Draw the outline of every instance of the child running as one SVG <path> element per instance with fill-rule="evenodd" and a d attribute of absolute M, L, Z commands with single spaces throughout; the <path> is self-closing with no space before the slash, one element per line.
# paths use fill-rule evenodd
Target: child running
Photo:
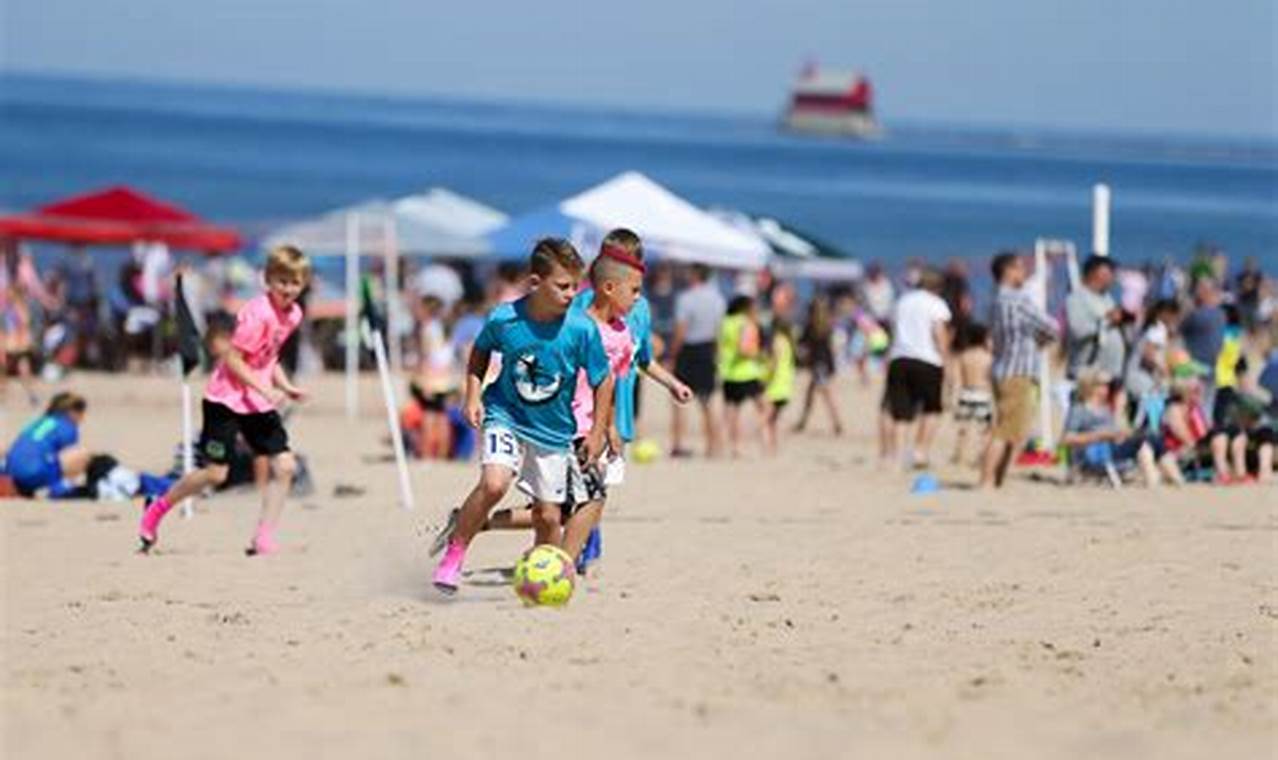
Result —
<path fill-rule="evenodd" d="M 308 394 L 290 382 L 279 363 L 280 349 L 304 317 L 297 299 L 310 280 L 311 264 L 303 252 L 292 246 L 279 246 L 268 254 L 265 272 L 266 292 L 247 302 L 239 311 L 230 349 L 218 363 L 206 387 L 202 406 L 203 426 L 199 444 L 206 465 L 185 475 L 163 496 L 150 503 L 144 513 L 139 530 L 142 552 L 147 552 L 157 543 L 159 523 L 174 505 L 226 480 L 229 470 L 228 461 L 240 434 L 256 455 L 268 457 L 276 478 L 263 490 L 262 508 L 255 534 L 246 552 L 250 556 L 274 553 L 278 548 L 275 533 L 297 465 L 277 407 L 285 398 L 300 401 Z"/>
<path fill-rule="evenodd" d="M 584 312 L 596 320 L 616 383 L 614 412 L 608 433 L 609 449 L 607 465 L 600 479 L 605 490 L 624 481 L 624 449 L 635 436 L 635 393 L 640 370 L 667 389 L 678 403 L 688 403 L 693 392 L 663 366 L 653 360 L 651 312 L 646 298 L 641 293 L 644 254 L 641 239 L 630 230 L 619 227 L 604 237 L 600 253 L 590 271 L 590 286 L 577 295 L 570 309 Z M 562 511 L 570 514 L 563 547 L 576 560 L 579 573 L 585 574 L 588 560 L 598 559 L 602 543 L 598 523 L 602 514 L 604 493 L 598 493 L 596 499 L 574 494 L 579 507 L 586 502 L 585 507 L 574 510 L 570 503 Z M 532 528 L 532 510 L 498 510 L 483 526 L 482 530 L 515 530 Z M 585 391 L 579 375 L 578 392 L 572 403 L 578 422 L 577 436 L 584 436 L 600 417 L 593 411 L 593 397 Z M 436 554 L 446 546 L 456 528 L 457 514 L 455 509 L 447 524 L 436 537 L 431 553 Z M 629 337 L 629 347 L 622 337 L 622 325 Z M 597 554 L 583 550 L 587 545 L 595 547 Z"/>
<path fill-rule="evenodd" d="M 480 480 L 463 503 L 443 556 L 434 572 L 433 583 L 440 591 L 453 595 L 459 586 L 466 550 L 492 510 L 518 477 L 534 498 L 532 515 L 537 544 L 561 544 L 560 504 L 568 500 L 569 479 L 581 477 L 581 470 L 570 450 L 577 426 L 572 407 L 578 373 L 584 369 L 597 414 L 609 419 L 614 382 L 596 323 L 583 313 L 569 310 L 585 265 L 570 242 L 545 238 L 537 243 L 530 258 L 529 294 L 493 309 L 475 342 L 468 364 L 465 385 L 465 414 L 470 425 L 483 430 Z M 595 425 L 583 439 L 581 461 L 587 468 L 594 464 L 605 447 L 606 425 Z M 494 351 L 503 355 L 501 373 L 479 397 Z"/>

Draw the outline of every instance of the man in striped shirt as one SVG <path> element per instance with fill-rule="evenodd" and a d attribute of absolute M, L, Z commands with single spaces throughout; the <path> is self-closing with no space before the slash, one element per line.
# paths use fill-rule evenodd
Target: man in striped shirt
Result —
<path fill-rule="evenodd" d="M 1057 327 L 1046 312 L 1035 304 L 1023 287 L 1028 275 L 1024 261 L 1016 253 L 1004 252 L 994 258 L 991 269 L 998 289 L 992 317 L 992 334 L 994 349 L 993 375 L 996 409 L 996 419 L 985 454 L 980 484 L 984 488 L 1001 486 L 1014 455 L 1023 446 L 1031 431 L 1037 398 L 1042 346 L 1057 339 Z"/>

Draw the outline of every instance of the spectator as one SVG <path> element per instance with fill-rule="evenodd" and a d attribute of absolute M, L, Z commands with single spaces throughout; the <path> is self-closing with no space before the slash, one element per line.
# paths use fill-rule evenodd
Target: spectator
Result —
<path fill-rule="evenodd" d="M 802 365 L 808 370 L 809 380 L 799 421 L 794 428 L 794 432 L 799 433 L 805 430 L 817 398 L 821 399 L 829 415 L 835 436 L 842 436 L 843 426 L 838 404 L 830 386 L 836 370 L 833 341 L 834 324 L 828 300 L 822 296 L 816 296 L 809 304 L 806 324 L 798 343 L 799 355 Z"/>
<path fill-rule="evenodd" d="M 1168 378 L 1167 353 L 1172 335 L 1179 315 L 1179 306 L 1175 300 L 1165 299 L 1157 302 L 1152 306 L 1143 330 L 1132 351 L 1126 368 L 1125 385 L 1129 399 L 1137 402 L 1158 391 L 1165 391 Z"/>
<path fill-rule="evenodd" d="M 1037 386 L 1041 368 L 1040 347 L 1057 339 L 1057 328 L 1045 311 L 1036 305 L 1024 289 L 1028 274 L 1024 260 L 1014 252 L 1004 252 L 995 257 L 990 268 L 998 289 L 992 314 L 992 334 L 994 359 L 991 371 L 994 386 L 995 422 L 985 453 L 980 483 L 981 487 L 998 487 L 1002 485 L 1013 457 L 1023 447 L 1031 432 L 1037 395 L 1044 390 Z"/>
<path fill-rule="evenodd" d="M 1114 280 L 1114 264 L 1108 257 L 1093 255 L 1085 261 L 1082 272 L 1082 286 L 1070 293 L 1066 300 L 1068 335 L 1068 376 L 1075 379 L 1083 370 L 1097 370 L 1111 377 L 1121 377 L 1124 369 L 1125 357 L 1125 345 L 1121 327 L 1131 318 L 1118 307 L 1110 293 Z"/>
<path fill-rule="evenodd" d="M 700 409 L 708 456 L 716 456 L 719 451 L 719 435 L 712 408 L 712 401 L 718 380 L 716 371 L 718 338 L 726 310 L 726 302 L 711 277 L 711 269 L 699 264 L 691 267 L 688 274 L 689 288 L 677 296 L 675 308 L 675 325 L 671 351 L 675 358 L 675 374 L 691 388 Z M 684 418 L 680 405 L 674 403 L 672 425 L 672 457 L 688 456 L 690 452 L 684 446 Z"/>
<path fill-rule="evenodd" d="M 889 325 L 893 314 L 895 299 L 895 291 L 891 281 L 880 264 L 872 262 L 867 269 L 866 276 L 862 287 L 865 306 L 871 317 L 881 325 Z"/>
<path fill-rule="evenodd" d="M 1072 462 L 1084 468 L 1111 464 L 1119 468 L 1133 464 L 1139 467 L 1147 486 L 1155 486 L 1162 482 L 1161 468 L 1173 482 L 1179 482 L 1180 476 L 1173 455 L 1160 453 L 1154 442 L 1147 437 L 1123 428 L 1114 412 L 1114 400 L 1111 389 L 1111 378 L 1098 370 L 1086 370 L 1078 378 L 1078 399 L 1067 415 L 1062 443 L 1070 448 Z"/>
<path fill-rule="evenodd" d="M 885 393 L 885 407 L 893 425 L 882 455 L 894 460 L 903 450 L 908 429 L 917 421 L 913 449 L 905 459 L 916 468 L 923 469 L 930 466 L 929 452 L 941 413 L 945 364 L 950 342 L 949 325 L 953 317 L 950 309 L 940 297 L 943 281 L 939 272 L 927 268 L 919 274 L 919 287 L 905 294 L 897 303 L 893 325 L 893 337 Z"/>
<path fill-rule="evenodd" d="M 1221 304 L 1221 293 L 1217 282 L 1208 275 L 1198 279 L 1193 286 L 1195 307 L 1187 314 L 1180 326 L 1180 333 L 1186 349 L 1193 360 L 1208 367 L 1215 367 L 1224 342 L 1226 323 L 1226 316 Z M 1210 414 L 1215 405 L 1216 388 L 1214 376 L 1204 380 L 1203 395 L 1204 406 Z"/>

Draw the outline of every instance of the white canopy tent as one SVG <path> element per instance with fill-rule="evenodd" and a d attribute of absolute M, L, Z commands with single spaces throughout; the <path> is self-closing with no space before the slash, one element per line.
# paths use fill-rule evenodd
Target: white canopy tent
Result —
<path fill-rule="evenodd" d="M 507 223 L 510 219 L 505 213 L 473 199 L 440 187 L 433 187 L 422 193 L 407 196 L 394 200 L 394 209 L 399 217 L 410 219 L 460 238 L 478 240 L 493 230 Z"/>
<path fill-rule="evenodd" d="M 314 256 L 345 255 L 346 341 L 346 407 L 348 417 L 354 417 L 358 406 L 356 375 L 359 356 L 359 257 L 365 255 L 385 256 L 385 283 L 388 296 L 388 318 L 393 326 L 403 318 L 390 295 L 398 289 L 400 255 L 471 259 L 486 256 L 492 250 L 484 234 L 508 221 L 505 214 L 470 198 L 437 187 L 392 201 L 372 199 L 278 228 L 265 237 L 264 245 L 294 244 Z M 390 363 L 393 369 L 400 370 L 401 336 L 397 329 L 388 331 Z"/>
<path fill-rule="evenodd" d="M 594 228 L 605 230 L 616 227 L 629 227 L 644 238 L 646 246 L 666 259 L 740 270 L 758 270 L 766 266 L 770 253 L 769 246 L 759 236 L 733 227 L 709 214 L 638 172 L 627 172 L 559 203 L 559 211 Z"/>

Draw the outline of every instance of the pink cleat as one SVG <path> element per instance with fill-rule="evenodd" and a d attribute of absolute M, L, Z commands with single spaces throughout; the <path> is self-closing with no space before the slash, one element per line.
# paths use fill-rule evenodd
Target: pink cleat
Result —
<path fill-rule="evenodd" d="M 462 566 L 465 554 L 465 549 L 460 543 L 450 542 L 433 575 L 433 582 L 436 588 L 446 595 L 452 595 L 456 593 L 460 584 Z"/>
<path fill-rule="evenodd" d="M 257 556 L 273 554 L 279 550 L 279 546 L 275 538 L 273 528 L 265 524 L 259 524 L 256 534 L 251 544 L 245 551 L 247 556 Z"/>
<path fill-rule="evenodd" d="M 146 554 L 158 539 L 158 527 L 164 516 L 171 510 L 173 505 L 163 496 L 150 502 L 145 508 L 139 528 L 139 537 L 141 544 L 140 551 Z"/>

